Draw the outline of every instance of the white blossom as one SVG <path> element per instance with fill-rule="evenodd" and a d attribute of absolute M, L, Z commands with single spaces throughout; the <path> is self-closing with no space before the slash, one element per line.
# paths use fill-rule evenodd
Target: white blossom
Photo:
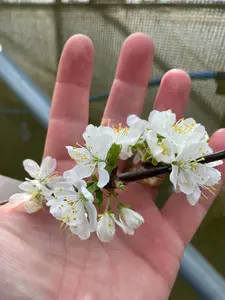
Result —
<path fill-rule="evenodd" d="M 188 143 L 197 142 L 202 142 L 200 141 L 206 142 L 209 138 L 205 128 L 203 125 L 196 123 L 196 121 L 192 118 L 188 118 L 186 119 L 182 119 L 178 121 L 175 125 L 171 127 L 167 134 L 167 139 L 176 144 L 180 146 L 181 146 Z"/>
<path fill-rule="evenodd" d="M 170 110 L 165 111 L 161 111 L 153 110 L 149 115 L 148 121 L 149 123 L 149 128 L 156 133 L 162 136 L 162 137 L 166 137 L 167 136 L 170 129 L 172 128 L 176 121 L 176 115 Z"/>
<path fill-rule="evenodd" d="M 108 242 L 112 240 L 114 236 L 116 231 L 115 226 L 115 220 L 114 222 L 115 217 L 113 213 L 109 212 L 106 212 L 102 215 L 101 215 L 99 220 L 98 223 L 96 232 L 99 239 L 100 240 L 103 242 Z"/>
<path fill-rule="evenodd" d="M 160 138 L 158 138 L 156 133 L 154 131 L 150 130 L 147 134 L 146 137 L 147 143 L 152 155 L 155 160 L 159 162 L 163 162 L 169 164 L 173 162 L 175 158 L 175 153 L 176 149 L 175 145 L 166 139 Z"/>
<path fill-rule="evenodd" d="M 121 146 L 121 149 L 119 157 L 120 159 L 125 160 L 132 156 L 133 154 L 131 150 L 131 147 L 135 145 L 139 139 L 140 137 L 139 131 L 138 130 L 125 127 L 122 127 L 122 125 L 120 122 L 118 128 L 114 127 L 113 128 L 115 139 L 114 138 L 114 143 Z"/>
<path fill-rule="evenodd" d="M 207 143 L 208 137 L 205 127 L 198 123 L 192 118 L 176 120 L 176 116 L 171 110 L 163 111 L 153 110 L 149 115 L 148 120 L 144 120 L 135 115 L 129 115 L 127 119 L 127 127 L 123 127 L 121 123 L 116 126 L 100 126 L 88 125 L 83 134 L 85 144 L 74 147 L 70 146 L 66 147 L 71 158 L 75 160 L 76 164 L 72 170 L 65 171 L 62 177 L 56 174 L 56 160 L 50 157 L 44 158 L 40 166 L 31 159 L 26 159 L 23 163 L 25 169 L 32 178 L 18 185 L 23 192 L 12 195 L 9 200 L 10 203 L 22 203 L 28 213 L 38 212 L 46 203 L 52 216 L 61 222 L 62 230 L 66 228 L 73 234 L 84 240 L 88 239 L 94 231 L 102 242 L 110 242 L 116 234 L 116 225 L 120 227 L 125 234 L 133 235 L 135 230 L 144 223 L 144 218 L 138 213 L 118 200 L 116 189 L 126 189 L 125 183 L 114 176 L 113 170 L 116 171 L 118 159 L 126 160 L 133 156 L 134 163 L 145 162 L 155 164 L 167 165 L 171 168 L 170 179 L 174 187 L 175 192 L 183 192 L 191 205 L 195 205 L 202 196 L 208 198 L 206 192 L 216 193 L 214 186 L 221 180 L 221 173 L 215 168 L 224 162 L 218 161 L 205 164 L 203 156 L 214 153 Z M 108 203 L 103 214 L 98 215 L 97 209 L 103 202 L 104 191 L 107 191 Z M 115 215 L 111 209 L 112 199 L 117 203 L 118 215 Z M 84 180 L 92 175 L 91 181 L 87 182 Z"/>
<path fill-rule="evenodd" d="M 132 114 L 127 117 L 127 124 L 129 127 L 130 131 L 133 131 L 138 132 L 139 138 L 138 137 L 138 142 L 141 143 L 145 140 L 145 137 L 147 132 L 150 128 L 150 126 L 149 122 L 143 119 L 142 119 L 136 115 Z"/>
<path fill-rule="evenodd" d="M 92 194 L 88 191 L 87 187 L 86 182 L 79 177 L 77 173 L 73 170 L 69 170 L 64 173 L 64 177 L 67 182 L 60 183 L 55 187 L 54 192 L 54 196 L 48 200 L 47 205 L 50 206 L 50 213 L 56 218 L 64 223 L 70 230 L 73 234 L 78 235 L 82 239 L 86 239 L 90 236 L 91 232 L 95 232 L 97 225 L 97 211 L 95 205 L 93 204 L 94 198 Z"/>
<path fill-rule="evenodd" d="M 144 219 L 140 214 L 129 208 L 123 206 L 120 210 L 120 217 L 122 221 L 123 221 L 126 226 L 133 230 L 133 229 L 137 229 L 142 223 L 143 225 Z"/>
<path fill-rule="evenodd" d="M 109 181 L 110 177 L 108 171 L 105 169 L 106 165 L 106 159 L 108 152 L 112 145 L 114 141 L 113 136 L 103 128 L 97 128 L 92 125 L 88 125 L 86 130 L 83 136 L 86 142 L 85 147 L 76 148 L 76 147 L 67 146 L 67 149 L 70 156 L 75 160 L 77 164 L 73 169 L 79 174 L 81 178 L 86 178 L 92 175 L 96 167 L 98 170 L 99 178 L 98 182 L 98 186 L 101 188 L 105 186 Z"/>
<path fill-rule="evenodd" d="M 32 213 L 36 212 L 42 208 L 44 203 L 48 197 L 52 194 L 52 189 L 55 184 L 62 178 L 58 176 L 57 177 L 55 172 L 56 166 L 56 160 L 50 157 L 43 158 L 40 168 L 36 162 L 30 159 L 23 160 L 23 164 L 24 168 L 31 177 L 35 179 L 31 180 L 26 177 L 26 181 L 20 184 L 19 188 L 25 192 L 21 193 L 18 193 L 11 196 L 9 200 L 10 203 L 24 203 L 24 208 L 28 213 Z"/>
<path fill-rule="evenodd" d="M 212 192 L 212 186 L 218 183 L 221 178 L 220 172 L 216 169 L 214 167 L 221 164 L 223 161 L 218 161 L 211 163 L 203 164 L 205 163 L 200 163 L 199 158 L 207 154 L 212 153 L 212 149 L 204 142 L 191 143 L 192 144 L 181 147 L 178 155 L 172 164 L 172 171 L 170 175 L 170 181 L 173 183 L 175 190 L 180 191 L 186 194 L 188 200 L 191 205 L 195 205 L 199 199 L 201 195 L 205 196 L 203 192 L 204 189 Z"/>

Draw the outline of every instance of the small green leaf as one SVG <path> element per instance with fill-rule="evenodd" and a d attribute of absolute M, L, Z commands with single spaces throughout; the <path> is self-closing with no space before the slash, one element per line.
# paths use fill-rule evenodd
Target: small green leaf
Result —
<path fill-rule="evenodd" d="M 101 190 L 97 190 L 96 193 L 96 197 L 95 201 L 97 206 L 100 207 L 102 205 L 103 201 L 103 192 Z"/>
<path fill-rule="evenodd" d="M 98 181 L 98 179 L 95 173 L 93 173 L 91 177 L 92 177 L 92 181 Z"/>
<path fill-rule="evenodd" d="M 156 161 L 153 157 L 152 160 L 152 165 L 157 166 L 158 164 L 157 159 Z"/>
<path fill-rule="evenodd" d="M 161 142 L 162 142 L 162 141 L 164 138 L 162 135 L 158 134 L 157 135 L 158 141 Z"/>
<path fill-rule="evenodd" d="M 100 189 L 99 188 L 97 185 L 97 182 L 94 182 L 93 184 L 88 187 L 88 191 L 93 194 L 95 192 Z"/>
<path fill-rule="evenodd" d="M 106 167 L 108 172 L 111 173 L 113 169 L 115 169 L 116 168 L 118 164 L 118 160 L 121 149 L 121 145 L 113 144 L 110 149 L 108 153 L 106 161 L 107 161 L 107 167 Z"/>
<path fill-rule="evenodd" d="M 87 188 L 94 184 L 95 181 L 90 181 L 88 182 L 87 183 Z"/>

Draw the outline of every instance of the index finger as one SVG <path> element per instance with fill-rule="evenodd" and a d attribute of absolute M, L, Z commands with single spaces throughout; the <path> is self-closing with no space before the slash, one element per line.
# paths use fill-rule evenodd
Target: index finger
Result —
<path fill-rule="evenodd" d="M 68 40 L 63 50 L 60 61 L 58 71 L 53 97 L 49 125 L 45 147 L 44 156 L 51 156 L 57 159 L 58 165 L 60 171 L 73 166 L 73 162 L 70 160 L 65 146 L 70 145 L 75 145 L 76 142 L 81 142 L 82 138 L 82 134 L 88 122 L 89 96 L 93 65 L 93 56 L 94 54 L 92 42 L 89 38 L 83 35 L 75 35 Z"/>

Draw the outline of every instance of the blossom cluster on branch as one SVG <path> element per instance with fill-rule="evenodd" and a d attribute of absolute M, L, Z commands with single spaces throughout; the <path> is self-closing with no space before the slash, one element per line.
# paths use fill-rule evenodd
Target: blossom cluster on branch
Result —
<path fill-rule="evenodd" d="M 127 204 L 120 201 L 118 191 L 126 192 L 126 184 L 117 178 L 119 160 L 132 159 L 134 164 L 149 164 L 155 166 L 169 165 L 172 169 L 169 178 L 176 192 L 183 192 L 191 205 L 195 205 L 201 197 L 207 198 L 207 192 L 214 193 L 215 189 L 213 186 L 219 182 L 221 174 L 215 167 L 222 164 L 222 160 L 204 164 L 204 156 L 213 152 L 208 143 L 208 135 L 204 126 L 195 122 L 193 118 L 182 119 L 177 121 L 174 113 L 170 110 L 162 111 L 153 110 L 149 115 L 148 120 L 144 120 L 135 115 L 128 116 L 127 121 L 128 127 L 122 127 L 121 123 L 117 127 L 88 125 L 83 135 L 84 145 L 66 146 L 69 155 L 75 162 L 73 169 L 65 171 L 60 177 L 56 172 L 56 159 L 49 157 L 44 158 L 40 166 L 32 160 L 26 159 L 23 163 L 25 169 L 32 179 L 28 179 L 19 186 L 24 192 L 10 197 L 9 201 L 13 203 L 23 202 L 25 210 L 29 213 L 34 213 L 41 209 L 44 205 L 48 206 L 51 214 L 62 223 L 63 231 L 66 227 L 73 234 L 78 236 L 82 239 L 88 239 L 94 231 L 102 242 L 108 242 L 114 237 L 117 224 L 125 234 L 133 235 L 135 230 L 144 222 L 144 218 Z M 114 212 L 116 205 L 118 213 Z"/>

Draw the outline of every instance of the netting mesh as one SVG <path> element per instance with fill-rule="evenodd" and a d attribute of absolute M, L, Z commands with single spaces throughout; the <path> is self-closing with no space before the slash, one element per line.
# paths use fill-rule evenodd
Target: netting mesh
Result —
<path fill-rule="evenodd" d="M 13 58 L 50 96 L 53 88 L 58 58 L 62 48 L 67 39 L 75 33 L 85 33 L 93 40 L 95 48 L 95 67 L 91 94 L 95 95 L 109 89 L 115 72 L 116 63 L 122 42 L 131 33 L 137 31 L 145 32 L 153 37 L 156 47 L 156 53 L 153 71 L 153 77 L 162 75 L 170 68 L 181 68 L 187 71 L 220 70 L 225 70 L 225 62 L 223 58 L 225 53 L 225 33 L 224 28 L 225 20 L 223 7 L 219 8 L 178 6 L 136 6 L 128 5 L 124 6 L 82 5 L 30 5 L 15 7 L 11 4 L 2 6 L 0 13 L 0 31 L 1 43 L 7 53 Z M 215 95 L 216 85 L 214 81 L 195 82 L 193 86 L 191 101 L 189 108 L 199 120 L 210 113 L 211 121 L 209 128 L 213 130 L 217 127 L 225 110 L 223 97 Z M 150 108 L 156 89 L 151 89 L 146 98 L 146 105 Z M 91 112 L 95 119 L 99 119 L 99 104 L 93 104 Z M 197 107 L 201 107 L 200 113 Z"/>
<path fill-rule="evenodd" d="M 0 41 L 5 51 L 51 98 L 54 85 L 58 60 L 64 44 L 71 35 L 78 33 L 86 34 L 92 39 L 95 49 L 95 63 L 91 95 L 99 94 L 110 89 L 114 74 L 121 45 L 129 34 L 139 31 L 149 34 L 155 40 L 156 52 L 152 77 L 161 76 L 168 70 L 172 68 L 180 68 L 186 71 L 225 71 L 225 5 L 223 1 L 111 1 L 111 3 L 145 3 L 141 5 L 108 5 L 103 1 L 89 1 L 89 4 L 70 4 L 74 1 L 43 1 L 0 1 Z M 1 150 L 1 156 L 7 156 L 6 163 L 1 162 L 0 173 L 9 176 L 20 178 L 23 174 L 20 164 L 22 159 L 28 156 L 39 160 L 44 143 L 45 132 L 29 114 L 19 115 L 7 115 L 2 112 L 0 123 L 2 128 L 7 128 L 8 134 L 3 130 L 0 131 L 1 140 L 4 140 L 5 148 Z M 206 125 L 207 129 L 210 133 L 219 127 L 225 125 L 225 97 L 216 95 L 216 83 L 213 79 L 204 81 L 194 81 L 189 105 L 186 114 L 192 116 Z M 16 108 L 21 106 L 18 101 L 4 85 L 0 82 L 0 95 L 1 107 Z M 90 107 L 91 121 L 97 123 L 100 119 L 106 100 L 98 100 L 92 102 Z M 145 103 L 145 118 L 150 110 L 158 87 L 153 87 L 148 90 Z M 18 154 L 15 158 L 15 147 Z M 9 162 L 13 156 L 13 162 Z"/>

